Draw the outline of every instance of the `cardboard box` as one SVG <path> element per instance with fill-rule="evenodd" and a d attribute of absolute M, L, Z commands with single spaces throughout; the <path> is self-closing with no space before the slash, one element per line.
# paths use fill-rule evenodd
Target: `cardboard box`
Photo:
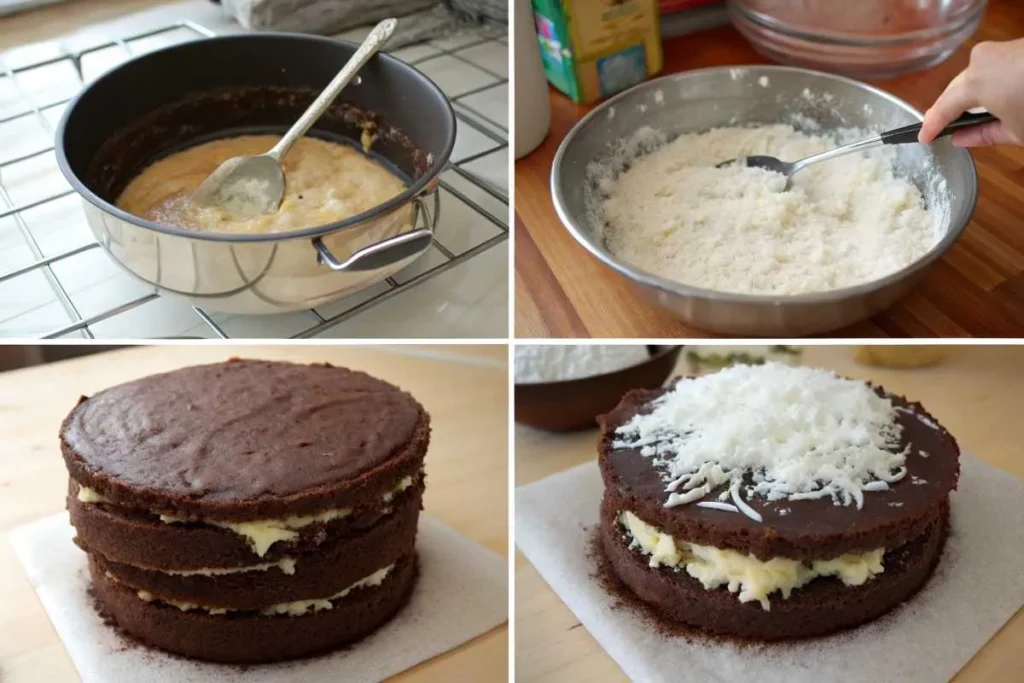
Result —
<path fill-rule="evenodd" d="M 550 83 L 577 102 L 589 104 L 626 89 L 658 73 L 664 67 L 659 24 L 658 0 L 532 0 L 543 64 Z"/>

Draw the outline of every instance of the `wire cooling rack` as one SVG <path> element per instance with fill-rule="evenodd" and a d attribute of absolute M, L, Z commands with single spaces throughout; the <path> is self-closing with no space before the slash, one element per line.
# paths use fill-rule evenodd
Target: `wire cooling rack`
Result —
<path fill-rule="evenodd" d="M 87 82 L 126 59 L 160 47 L 216 35 L 215 31 L 193 21 L 184 20 L 158 28 L 100 42 L 80 50 L 59 49 L 58 54 L 33 60 L 9 60 L 0 54 L 0 335 L 51 338 L 168 337 L 314 337 L 485 252 L 508 239 L 508 206 L 507 43 L 505 37 L 481 31 L 404 47 L 393 54 L 428 74 L 447 92 L 455 110 L 459 129 L 456 150 L 441 177 L 441 217 L 435 243 L 424 257 L 384 282 L 318 309 L 270 317 L 225 315 L 207 312 L 173 297 L 163 297 L 117 268 L 99 247 L 86 224 L 80 201 L 57 170 L 53 147 L 54 130 L 66 105 Z"/>

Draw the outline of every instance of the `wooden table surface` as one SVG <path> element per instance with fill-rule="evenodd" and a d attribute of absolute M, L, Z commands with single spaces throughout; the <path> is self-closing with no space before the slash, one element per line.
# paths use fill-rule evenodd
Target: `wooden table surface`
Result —
<path fill-rule="evenodd" d="M 429 481 L 425 496 L 425 511 L 503 556 L 508 556 L 507 494 L 507 347 L 424 349 L 386 350 L 338 346 L 236 347 L 220 344 L 213 346 L 183 346 L 128 349 L 55 364 L 0 374 L 0 429 L 5 445 L 0 451 L 0 608 L 0 681 L 7 683 L 78 682 L 76 671 L 5 537 L 15 527 L 64 510 L 67 477 L 57 440 L 59 423 L 81 395 L 88 395 L 113 384 L 181 366 L 238 356 L 311 362 L 326 361 L 361 369 L 399 385 L 417 397 L 432 414 L 432 441 L 426 462 Z M 508 662 L 508 626 L 501 626 L 446 654 L 420 665 L 393 679 L 405 683 L 433 681 L 506 681 Z M 461 356 L 459 361 L 440 359 L 444 356 Z"/>
<path fill-rule="evenodd" d="M 555 151 L 571 127 L 592 108 L 578 105 L 552 89 L 552 131 L 542 146 L 516 164 L 515 251 L 516 337 L 703 337 L 715 336 L 689 327 L 636 296 L 626 281 L 590 255 L 573 240 L 556 215 L 549 192 L 549 176 Z M 907 297 L 871 320 L 829 334 L 833 337 L 904 337 L 1021 336 L 1024 332 L 1024 186 L 1024 148 L 1000 147 L 974 151 L 979 177 L 979 200 L 973 220 L 963 236 Z M 980 30 L 946 61 L 926 71 L 892 79 L 870 81 L 924 111 L 968 61 L 971 45 L 984 40 L 1007 40 L 1024 36 L 1024 4 L 1015 0 L 992 0 Z M 665 42 L 666 66 L 663 74 L 712 66 L 768 63 L 729 25 Z"/>
<path fill-rule="evenodd" d="M 1020 419 L 1020 390 L 1024 383 L 1024 347 L 961 346 L 948 348 L 942 365 L 917 370 L 888 370 L 854 364 L 852 348 L 845 346 L 807 347 L 803 363 L 833 369 L 847 376 L 870 379 L 922 403 L 958 440 L 962 449 L 1024 480 L 1024 426 Z M 516 666 L 518 683 L 617 683 L 629 680 L 545 582 L 520 552 L 516 557 Z M 552 435 L 517 426 L 515 454 L 516 485 L 523 485 L 595 458 L 596 429 L 570 435 Z M 1022 608 L 954 678 L 954 683 L 1020 683 L 1024 678 L 1024 612 Z"/>

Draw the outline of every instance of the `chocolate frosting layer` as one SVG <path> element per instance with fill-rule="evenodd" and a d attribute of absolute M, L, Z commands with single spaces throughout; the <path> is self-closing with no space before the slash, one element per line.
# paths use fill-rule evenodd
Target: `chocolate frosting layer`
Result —
<path fill-rule="evenodd" d="M 215 505 L 278 499 L 339 486 L 374 470 L 402 452 L 427 418 L 421 407 L 408 393 L 366 374 L 324 364 L 304 365 L 281 362 L 233 359 L 227 362 L 185 368 L 112 387 L 80 402 L 62 424 L 61 436 L 64 455 L 75 478 L 114 496 L 137 494 Z"/>
<path fill-rule="evenodd" d="M 896 420 L 902 427 L 900 448 L 910 447 L 906 458 L 907 475 L 885 492 L 864 492 L 864 507 L 835 505 L 831 499 L 769 502 L 763 498 L 743 499 L 764 518 L 760 523 L 743 514 L 698 507 L 693 503 L 665 509 L 666 486 L 652 460 L 635 449 L 614 449 L 615 429 L 629 421 L 634 415 L 651 410 L 651 402 L 669 389 L 633 391 L 626 394 L 616 409 L 602 418 L 600 460 L 605 486 L 622 507 L 681 540 L 748 551 L 765 560 L 774 557 L 833 557 L 838 553 L 893 546 L 920 534 L 955 487 L 959 476 L 959 450 L 954 438 L 918 404 L 876 388 L 878 394 L 889 398 L 898 409 Z M 715 502 L 725 486 L 708 494 L 703 500 Z"/>

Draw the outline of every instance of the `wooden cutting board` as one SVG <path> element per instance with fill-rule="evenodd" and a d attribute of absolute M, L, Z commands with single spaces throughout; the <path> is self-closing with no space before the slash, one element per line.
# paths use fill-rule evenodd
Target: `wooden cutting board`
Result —
<path fill-rule="evenodd" d="M 235 347 L 221 344 L 210 346 L 172 346 L 136 348 L 0 374 L 0 431 L 4 442 L 0 454 L 0 613 L 0 681 L 7 683 L 72 682 L 80 679 L 5 536 L 14 528 L 63 510 L 68 480 L 57 438 L 59 423 L 80 397 L 120 382 L 190 364 L 219 361 L 235 356 L 331 363 L 360 369 L 395 383 L 416 396 L 432 415 L 432 440 L 426 463 L 428 482 L 424 503 L 426 512 L 505 557 L 508 550 L 507 479 L 507 350 L 504 345 L 472 348 L 452 346 L 437 348 L 404 346 L 395 352 L 355 347 L 322 346 Z M 502 626 L 399 676 L 393 681 L 497 681 L 507 679 L 508 627 Z"/>
<path fill-rule="evenodd" d="M 803 363 L 828 368 L 846 376 L 869 379 L 921 403 L 956 437 L 962 449 L 1024 480 L 1024 458 L 1021 454 L 1024 432 L 1020 417 L 1020 392 L 1024 382 L 1024 346 L 963 346 L 943 348 L 945 359 L 937 366 L 912 370 L 892 370 L 861 366 L 853 362 L 853 348 L 845 346 L 806 347 Z M 520 552 L 516 564 L 516 683 L 617 683 L 629 680 Z M 517 426 L 515 433 L 516 485 L 523 485 L 595 458 L 596 430 L 556 436 Z M 1024 678 L 1024 608 L 987 643 L 954 678 L 953 683 L 1020 683 Z M 686 372 L 685 360 L 681 362 L 679 372 Z"/>
<path fill-rule="evenodd" d="M 552 131 L 542 146 L 515 165 L 516 199 L 515 206 L 516 336 L 521 337 L 706 337 L 715 335 L 688 327 L 635 295 L 626 281 L 591 256 L 574 241 L 555 214 L 548 188 L 553 155 L 570 128 L 592 108 L 578 105 L 552 89 Z M 829 334 L 834 337 L 1018 337 L 1024 334 L 1024 148 L 1002 147 L 974 151 L 979 177 L 979 200 L 973 220 L 963 236 L 904 299 L 871 320 Z M 1024 36 L 1024 3 L 1007 0 L 993 0 L 977 34 L 946 61 L 929 70 L 871 83 L 895 94 L 921 110 L 926 110 L 947 84 L 968 62 L 971 45 L 984 40 L 1005 40 Z M 666 73 L 714 66 L 768 63 L 730 25 L 666 41 Z"/>

